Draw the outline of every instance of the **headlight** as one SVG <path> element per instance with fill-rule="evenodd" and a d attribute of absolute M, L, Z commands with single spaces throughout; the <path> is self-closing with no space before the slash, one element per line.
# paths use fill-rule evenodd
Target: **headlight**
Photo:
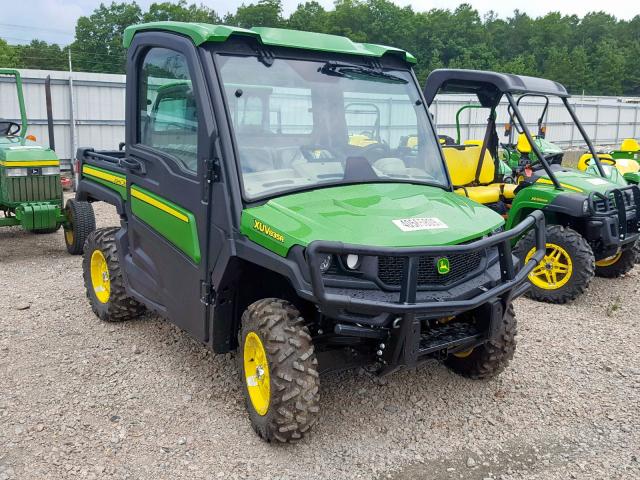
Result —
<path fill-rule="evenodd" d="M 7 168 L 6 171 L 6 176 L 9 177 L 18 177 L 27 176 L 27 168 Z"/>
<path fill-rule="evenodd" d="M 60 174 L 60 167 L 58 166 L 52 166 L 48 167 L 43 167 L 41 171 L 43 176 L 44 175 L 56 175 Z"/>
<path fill-rule="evenodd" d="M 589 200 L 587 199 L 585 199 L 583 203 L 582 209 L 582 213 L 586 215 L 587 214 L 589 213 Z"/>
<path fill-rule="evenodd" d="M 354 270 L 358 268 L 360 264 L 360 258 L 358 255 L 354 254 L 348 254 L 343 258 L 345 266 L 350 270 Z"/>
<path fill-rule="evenodd" d="M 326 255 L 325 257 L 321 258 L 319 266 L 322 273 L 326 273 L 328 271 L 332 264 L 332 255 Z"/>

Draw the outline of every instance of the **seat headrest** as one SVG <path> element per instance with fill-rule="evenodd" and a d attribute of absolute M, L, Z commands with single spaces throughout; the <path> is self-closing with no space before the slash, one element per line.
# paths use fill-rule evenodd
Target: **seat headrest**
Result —
<path fill-rule="evenodd" d="M 628 139 L 624 139 L 621 145 L 620 150 L 626 152 L 636 152 L 640 151 L 640 145 L 636 139 L 632 138 L 626 138 Z"/>

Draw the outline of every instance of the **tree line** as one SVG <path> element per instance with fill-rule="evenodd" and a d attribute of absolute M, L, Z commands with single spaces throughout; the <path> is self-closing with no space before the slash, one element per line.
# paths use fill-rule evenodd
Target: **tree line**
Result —
<path fill-rule="evenodd" d="M 492 70 L 549 78 L 561 82 L 574 94 L 609 95 L 640 95 L 640 14 L 626 22 L 604 12 L 589 13 L 582 17 L 554 12 L 535 18 L 516 10 L 508 18 L 500 18 L 495 11 L 482 16 L 469 4 L 462 4 L 453 10 L 439 9 L 418 12 L 410 7 L 401 7 L 388 0 L 336 0 L 333 9 L 326 9 L 316 1 L 303 2 L 288 16 L 284 16 L 281 0 L 259 0 L 255 3 L 240 6 L 235 12 L 221 16 L 208 7 L 180 0 L 176 3 L 160 2 L 151 4 L 146 12 L 137 3 L 114 2 L 109 5 L 101 4 L 91 15 L 80 17 L 77 22 L 74 41 L 65 47 L 37 40 L 25 45 L 10 45 L 0 38 L 0 66 L 8 67 L 67 70 L 70 48 L 74 70 L 91 72 L 124 73 L 125 54 L 122 44 L 122 33 L 127 26 L 136 23 L 163 20 L 221 23 L 243 27 L 266 26 L 298 29 L 346 36 L 355 41 L 377 43 L 403 48 L 418 58 L 417 74 L 422 82 L 432 69 L 444 67 Z"/>

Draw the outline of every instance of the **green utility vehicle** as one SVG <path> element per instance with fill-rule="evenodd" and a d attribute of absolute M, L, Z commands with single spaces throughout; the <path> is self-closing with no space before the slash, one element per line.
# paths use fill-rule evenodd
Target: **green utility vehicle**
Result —
<path fill-rule="evenodd" d="M 640 146 L 636 140 L 627 138 L 623 141 L 619 149 L 598 156 L 603 164 L 606 172 L 612 181 L 622 184 L 640 184 Z M 585 153 L 580 159 L 578 165 L 578 169 L 590 172 L 594 170 L 593 156 L 589 153 Z"/>
<path fill-rule="evenodd" d="M 507 231 L 515 227 L 533 211 L 542 210 L 546 219 L 547 250 L 544 260 L 529 276 L 533 286 L 528 293 L 533 299 L 555 303 L 564 303 L 575 298 L 586 290 L 594 274 L 606 277 L 618 277 L 633 268 L 636 256 L 635 245 L 639 235 L 640 190 L 637 185 L 620 185 L 609 181 L 590 140 L 568 101 L 569 95 L 560 83 L 543 79 L 499 73 L 468 70 L 436 70 L 428 77 L 424 92 L 430 106 L 438 92 L 476 94 L 480 105 L 489 112 L 484 139 L 445 144 L 442 148 L 456 193 L 490 207 L 505 216 Z M 531 134 L 515 97 L 519 96 L 560 97 L 588 147 L 598 176 L 562 166 L 546 156 Z M 507 99 L 509 114 L 520 133 L 517 144 L 518 164 L 506 182 L 498 167 L 500 147 L 496 125 L 496 111 L 503 97 Z M 528 234 L 519 240 L 514 251 L 525 262 L 535 253 L 534 237 Z"/>
<path fill-rule="evenodd" d="M 549 165 L 561 165 L 564 154 L 563 150 L 557 145 L 551 142 L 546 139 L 547 126 L 546 121 L 549 110 L 549 97 L 544 95 L 528 94 L 526 93 L 518 96 L 515 104 L 519 107 L 523 98 L 538 98 L 542 100 L 542 110 L 540 115 L 537 120 L 537 134 L 532 137 L 540 152 L 544 154 L 546 160 Z M 508 121 L 505 125 L 505 130 L 504 134 L 508 141 L 500 143 L 502 151 L 502 158 L 512 171 L 516 170 L 520 167 L 521 153 L 518 148 L 518 144 L 519 140 L 523 140 L 522 144 L 526 145 L 526 138 L 518 123 L 514 117 L 511 106 L 507 106 L 508 117 Z M 537 158 L 529 158 L 533 165 L 537 162 Z"/>
<path fill-rule="evenodd" d="M 344 37 L 271 28 L 244 29 L 217 25 L 158 22 L 126 28 L 127 65 L 126 140 L 124 150 L 99 152 L 82 148 L 78 153 L 81 174 L 76 197 L 81 201 L 105 201 L 117 207 L 121 226 L 97 230 L 88 238 L 83 265 L 87 296 L 96 315 L 107 322 L 130 319 L 149 309 L 159 313 L 220 354 L 236 350 L 249 415 L 255 431 L 265 440 L 292 441 L 303 437 L 319 416 L 319 373 L 368 365 L 381 376 L 432 359 L 442 360 L 454 372 L 477 379 L 499 374 L 514 353 L 516 326 L 512 302 L 530 286 L 526 280 L 544 254 L 544 217 L 537 212 L 527 216 L 512 230 L 503 233 L 504 220 L 496 213 L 454 193 L 428 112 L 412 69 L 414 58 L 400 49 L 352 42 Z M 380 118 L 399 119 L 379 127 L 396 146 L 402 136 L 418 136 L 421 147 L 415 150 L 381 144 L 358 146 L 348 143 L 354 102 L 398 109 Z M 511 241 L 533 229 L 539 247 L 530 264 L 521 268 L 511 252 Z"/>
<path fill-rule="evenodd" d="M 67 248 L 71 254 L 81 254 L 84 241 L 89 233 L 95 229 L 95 221 L 90 203 L 70 200 L 63 209 L 63 196 L 60 178 L 60 162 L 53 149 L 44 147 L 37 144 L 33 135 L 27 135 L 28 124 L 20 72 L 12 69 L 0 69 L 0 79 L 15 82 L 17 103 L 20 114 L 20 122 L 0 118 L 0 210 L 4 214 L 0 219 L 0 227 L 11 226 L 20 226 L 26 230 L 36 233 L 54 233 L 64 225 Z M 48 124 L 52 125 L 50 115 Z"/>

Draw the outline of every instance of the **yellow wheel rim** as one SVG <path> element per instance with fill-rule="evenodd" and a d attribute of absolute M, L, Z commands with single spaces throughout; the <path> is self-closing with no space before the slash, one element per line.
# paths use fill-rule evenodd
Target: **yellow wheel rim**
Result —
<path fill-rule="evenodd" d="M 564 286 L 572 277 L 573 267 L 570 255 L 565 249 L 558 245 L 550 243 L 546 243 L 546 254 L 542 260 L 530 274 L 528 279 L 537 287 L 546 290 L 556 290 Z M 525 264 L 532 258 L 535 253 L 535 247 L 530 250 L 525 259 Z"/>
<path fill-rule="evenodd" d="M 91 257 L 90 268 L 91 279 L 94 292 L 98 300 L 102 303 L 107 303 L 110 295 L 110 280 L 107 262 L 103 254 L 100 250 L 94 250 Z"/>
<path fill-rule="evenodd" d="M 65 238 L 66 242 L 68 245 L 72 245 L 74 241 L 74 236 L 72 228 L 64 231 Z"/>
<path fill-rule="evenodd" d="M 471 349 L 464 351 L 454 353 L 453 356 L 454 356 L 458 358 L 466 358 L 471 355 L 474 350 L 474 348 L 471 348 Z"/>
<path fill-rule="evenodd" d="M 598 267 L 607 267 L 613 265 L 618 262 L 622 255 L 622 250 L 615 255 L 598 261 L 596 263 L 597 268 Z"/>
<path fill-rule="evenodd" d="M 265 350 L 262 342 L 256 333 L 250 331 L 245 339 L 243 355 L 244 355 L 244 374 L 248 392 L 253 407 L 258 414 L 263 416 L 267 413 L 270 403 L 270 379 L 269 368 Z"/>

